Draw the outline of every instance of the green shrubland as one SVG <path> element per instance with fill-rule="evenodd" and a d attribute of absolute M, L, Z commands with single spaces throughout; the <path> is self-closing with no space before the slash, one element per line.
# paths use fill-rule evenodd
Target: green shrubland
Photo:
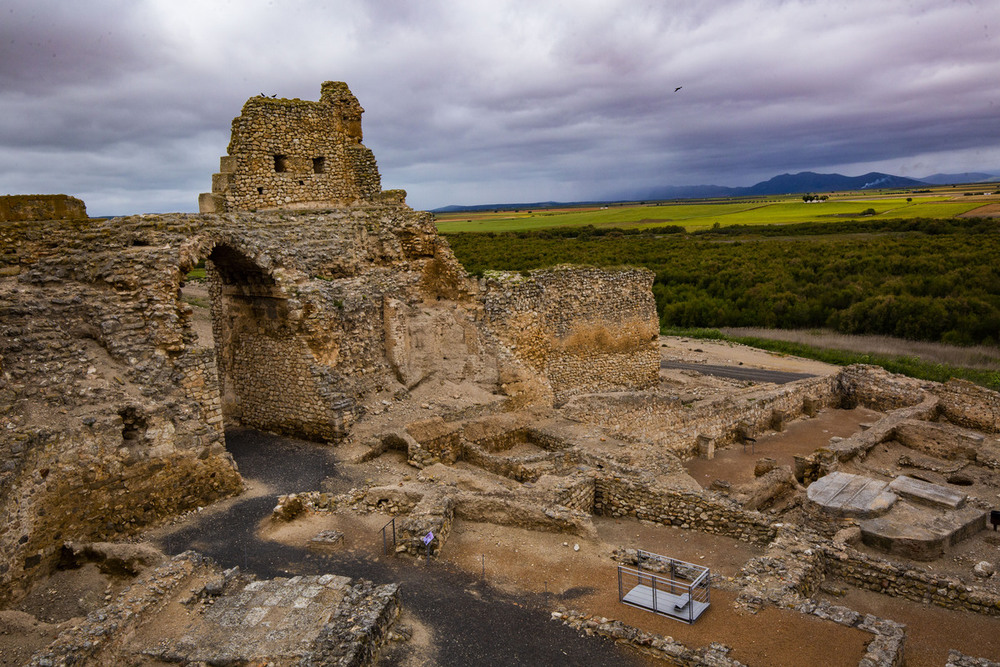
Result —
<path fill-rule="evenodd" d="M 606 266 L 631 265 L 647 267 L 656 273 L 653 288 L 662 327 L 742 327 L 795 328 L 826 327 L 848 334 L 880 334 L 915 340 L 994 345 L 1000 340 L 1000 263 L 994 261 L 1000 248 L 1000 222 L 974 218 L 902 220 L 867 218 L 795 224 L 714 227 L 687 234 L 681 226 L 664 225 L 630 229 L 582 227 L 513 232 L 447 234 L 457 257 L 473 275 L 491 269 L 520 271 L 566 263 Z"/>

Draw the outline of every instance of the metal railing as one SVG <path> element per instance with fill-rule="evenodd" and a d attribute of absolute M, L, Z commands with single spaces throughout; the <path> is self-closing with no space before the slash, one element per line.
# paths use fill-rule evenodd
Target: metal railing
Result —
<path fill-rule="evenodd" d="M 710 572 L 708 568 L 647 552 L 639 551 L 636 568 L 619 565 L 618 570 L 618 590 L 620 602 L 692 624 L 710 604 Z"/>
<path fill-rule="evenodd" d="M 383 555 L 390 555 L 390 553 L 394 554 L 397 543 L 395 520 L 395 516 L 381 528 L 383 547 Z M 391 525 L 391 537 L 387 536 L 386 529 L 390 527 Z M 390 550 L 390 540 L 391 542 L 391 553 Z"/>

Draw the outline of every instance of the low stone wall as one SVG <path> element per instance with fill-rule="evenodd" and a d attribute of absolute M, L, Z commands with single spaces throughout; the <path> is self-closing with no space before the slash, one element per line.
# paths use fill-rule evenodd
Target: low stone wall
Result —
<path fill-rule="evenodd" d="M 858 405 L 885 412 L 919 404 L 925 398 L 926 390 L 934 384 L 889 373 L 880 367 L 868 365 L 855 365 L 844 368 L 838 375 L 838 385 L 837 392 L 841 399 L 842 407 L 852 408 Z"/>
<path fill-rule="evenodd" d="M 706 399 L 684 406 L 673 396 L 655 393 L 647 395 L 612 394 L 597 396 L 582 396 L 571 400 L 562 408 L 567 417 L 603 427 L 620 438 L 666 448 L 682 458 L 697 455 L 700 450 L 716 450 L 742 441 L 744 435 L 754 435 L 783 426 L 792 419 L 822 407 L 839 404 L 836 375 L 805 379 L 776 387 L 767 385 L 735 396 Z"/>
<path fill-rule="evenodd" d="M 50 667 L 79 664 L 102 664 L 97 658 L 102 656 L 107 660 L 103 664 L 113 664 L 108 653 L 120 647 L 124 638 L 135 632 L 141 623 L 148 621 L 152 613 L 166 603 L 179 586 L 184 584 L 195 572 L 208 572 L 211 568 L 211 561 L 194 552 L 186 552 L 172 558 L 169 562 L 145 575 L 131 585 L 115 600 L 100 610 L 90 614 L 84 622 L 59 635 L 56 641 L 34 655 L 28 664 L 32 667 Z"/>
<path fill-rule="evenodd" d="M 894 439 L 896 430 L 898 426 L 911 420 L 930 420 L 936 415 L 938 406 L 938 399 L 934 396 L 923 395 L 922 400 L 914 404 L 894 409 L 876 423 L 866 430 L 857 433 L 851 437 L 831 443 L 827 448 L 839 461 L 848 461 L 859 455 L 863 456 L 878 444 Z M 816 456 L 823 456 L 823 452 L 819 452 Z"/>
<path fill-rule="evenodd" d="M 551 489 L 557 505 L 589 514 L 593 513 L 596 495 L 596 481 L 593 476 L 584 474 L 566 477 L 558 477 L 554 479 L 554 487 Z"/>
<path fill-rule="evenodd" d="M 627 644 L 668 664 L 680 667 L 740 667 L 744 665 L 727 655 L 733 649 L 723 644 L 714 642 L 704 647 L 692 649 L 669 637 L 640 630 L 620 621 L 560 608 L 551 615 L 552 620 L 559 621 L 589 636 L 602 636 L 619 643 Z M 859 663 L 859 667 L 898 667 L 902 664 L 906 626 L 870 615 L 862 615 L 852 610 L 824 602 L 818 603 L 808 601 L 799 606 L 796 610 L 837 624 L 855 628 L 874 635 Z M 992 667 L 985 662 L 956 663 L 956 667 Z"/>
<path fill-rule="evenodd" d="M 954 424 L 990 433 L 1000 433 L 1000 393 L 979 386 L 965 380 L 954 379 L 936 387 L 932 390 L 940 399 L 940 404 L 943 416 Z"/>
<path fill-rule="evenodd" d="M 916 420 L 904 420 L 895 427 L 894 439 L 904 446 L 944 460 L 964 459 L 975 462 L 977 452 L 983 445 L 985 440 L 982 435 L 948 423 L 939 423 Z"/>
<path fill-rule="evenodd" d="M 504 456 L 490 453 L 475 445 L 467 444 L 464 451 L 463 460 L 494 474 L 506 477 L 521 482 L 533 482 L 545 472 L 544 467 L 537 465 L 553 459 L 555 455 L 549 452 L 541 452 L 534 454 L 518 456 Z"/>
<path fill-rule="evenodd" d="M 439 462 L 451 464 L 460 459 L 463 453 L 463 446 L 460 435 L 460 425 L 453 423 L 446 423 L 440 416 L 408 424 L 406 428 L 408 434 L 412 437 L 420 448 L 415 448 L 411 446 L 408 452 L 408 460 L 416 463 L 420 468 Z"/>
<path fill-rule="evenodd" d="M 828 545 L 823 546 L 826 574 L 838 577 L 856 587 L 870 590 L 894 597 L 900 597 L 952 609 L 960 609 L 991 616 L 1000 616 L 1000 595 L 964 583 L 957 579 L 938 575 L 867 555 L 850 548 Z"/>
<path fill-rule="evenodd" d="M 398 584 L 381 585 L 327 574 L 263 580 L 240 574 L 237 567 L 223 572 L 210 560 L 190 550 L 136 580 L 108 605 L 92 613 L 83 622 L 60 634 L 56 641 L 34 655 L 28 664 L 34 667 L 51 667 L 84 664 L 143 664 L 164 662 L 191 664 L 264 664 L 269 657 L 301 658 L 301 664 L 375 665 L 379 651 L 401 609 Z M 296 640 L 286 632 L 273 633 L 261 642 L 246 641 L 248 636 L 260 635 L 260 626 L 244 618 L 261 608 L 253 606 L 265 599 L 270 613 L 282 607 L 302 614 L 317 613 L 318 599 L 324 589 L 337 601 L 328 621 L 319 627 L 308 629 L 315 633 Z M 177 634 L 141 639 L 142 629 L 160 622 L 158 614 L 170 604 L 205 606 L 191 615 L 190 634 L 179 638 Z M 213 622 L 216 634 L 224 626 L 227 638 L 217 644 L 205 642 L 206 631 L 211 637 Z M 221 610 L 233 620 L 207 619 L 212 610 Z M 292 657 L 284 652 L 294 645 Z"/>
<path fill-rule="evenodd" d="M 438 555 L 449 535 L 455 516 L 455 502 L 449 495 L 427 494 L 402 521 L 397 523 L 397 551 L 403 550 L 413 556 L 425 556 L 428 552 L 428 546 L 422 540 L 430 533 L 434 533 L 429 552 L 432 557 Z"/>
<path fill-rule="evenodd" d="M 643 520 L 732 537 L 749 542 L 767 544 L 775 538 L 775 529 L 763 514 L 744 510 L 734 503 L 720 498 L 714 498 L 709 492 L 697 493 L 654 488 L 650 483 L 617 475 L 597 474 L 595 478 L 594 514 L 615 517 L 630 516 Z"/>
<path fill-rule="evenodd" d="M 903 664 L 906 633 L 906 627 L 902 624 L 868 614 L 862 614 L 848 608 L 834 605 L 825 601 L 817 602 L 808 600 L 795 607 L 798 612 L 809 614 L 848 627 L 852 627 L 873 634 L 874 638 L 866 645 L 866 651 L 859 663 L 859 667 L 898 667 Z"/>
<path fill-rule="evenodd" d="M 589 636 L 595 635 L 605 637 L 617 643 L 627 644 L 668 664 L 680 667 L 744 667 L 743 664 L 728 656 L 731 648 L 719 643 L 713 643 L 698 649 L 691 649 L 669 637 L 640 630 L 620 621 L 560 608 L 551 615 L 552 620 L 562 622 L 572 628 Z"/>
<path fill-rule="evenodd" d="M 965 655 L 959 651 L 953 649 L 949 651 L 947 662 L 944 667 L 1000 667 L 1000 662 L 996 662 L 985 658 L 977 658 Z"/>

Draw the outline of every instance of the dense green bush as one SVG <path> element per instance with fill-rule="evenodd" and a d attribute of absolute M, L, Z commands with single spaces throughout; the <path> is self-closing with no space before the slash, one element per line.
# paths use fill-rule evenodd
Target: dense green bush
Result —
<path fill-rule="evenodd" d="M 672 228 L 647 231 L 584 228 L 511 233 L 466 233 L 447 236 L 457 256 L 471 273 L 479 274 L 488 269 L 524 270 L 565 263 L 607 266 L 627 264 L 649 267 L 656 273 L 653 289 L 662 326 L 699 327 L 754 326 L 786 328 L 830 327 L 844 333 L 889 335 L 911 339 L 967 344 L 1000 342 L 1000 265 L 995 260 L 1000 249 L 1000 228 L 994 220 L 959 219 L 955 220 L 858 220 L 792 225 L 712 229 L 685 235 Z"/>

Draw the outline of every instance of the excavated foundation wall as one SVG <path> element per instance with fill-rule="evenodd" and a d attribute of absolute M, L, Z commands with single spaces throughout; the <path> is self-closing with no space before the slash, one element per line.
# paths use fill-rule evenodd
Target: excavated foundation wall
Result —
<path fill-rule="evenodd" d="M 637 519 L 732 537 L 748 542 L 767 544 L 775 538 L 775 529 L 763 514 L 745 511 L 734 503 L 715 498 L 710 494 L 677 491 L 657 488 L 632 476 L 614 475 L 596 475 L 593 513 L 613 517 L 631 516 Z"/>
<path fill-rule="evenodd" d="M 952 379 L 948 382 L 935 388 L 934 392 L 939 398 L 943 416 L 951 422 L 957 425 L 990 433 L 1000 433 L 1000 394 L 963 380 Z"/>
<path fill-rule="evenodd" d="M 665 448 L 682 457 L 698 455 L 708 456 L 717 448 L 741 442 L 744 436 L 782 429 L 786 422 L 824 407 L 838 405 L 840 400 L 836 375 L 806 379 L 780 386 L 754 390 L 736 395 L 709 398 L 683 406 L 675 397 L 656 393 L 640 395 L 582 396 L 571 400 L 562 408 L 565 415 L 583 422 L 599 425 L 624 438 Z"/>
<path fill-rule="evenodd" d="M 894 597 L 899 597 L 952 609 L 959 609 L 992 616 L 1000 616 L 1000 595 L 966 584 L 955 578 L 939 575 L 861 553 L 851 549 L 834 547 L 825 548 L 824 574 L 836 576 L 856 587 L 870 590 Z"/>

